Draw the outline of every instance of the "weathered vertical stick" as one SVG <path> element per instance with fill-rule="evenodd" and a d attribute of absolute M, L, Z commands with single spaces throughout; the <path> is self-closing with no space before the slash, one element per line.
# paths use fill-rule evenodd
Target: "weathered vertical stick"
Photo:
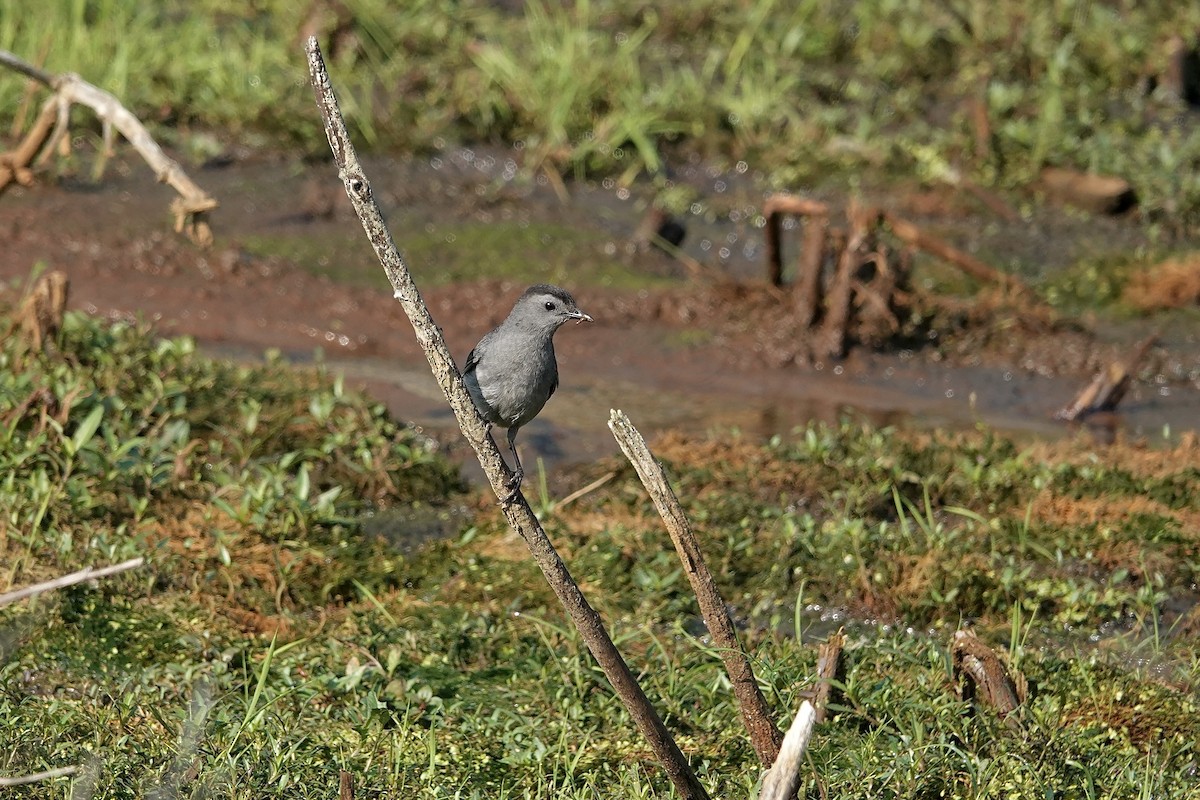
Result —
<path fill-rule="evenodd" d="M 832 690 L 832 682 L 836 676 L 840 656 L 846 640 L 844 632 L 840 630 L 829 637 L 827 641 L 819 646 L 817 666 L 818 682 L 813 702 L 815 707 L 816 721 L 822 722 L 826 719 L 828 701 Z"/>
<path fill-rule="evenodd" d="M 821 281 L 826 252 L 828 235 L 828 217 L 824 215 L 809 217 L 806 223 L 802 250 L 798 263 L 798 272 L 794 289 L 794 304 L 796 315 L 796 323 L 799 328 L 807 329 L 815 320 L 822 297 L 822 285 Z"/>
<path fill-rule="evenodd" d="M 311 81 L 333 155 L 347 194 L 411 324 L 424 353 L 468 443 L 472 446 L 498 498 L 509 496 L 508 469 L 467 392 L 452 357 L 393 240 L 352 145 L 315 36 L 307 38 L 305 46 Z M 510 526 L 523 538 L 540 569 L 681 796 L 707 800 L 707 794 L 609 636 L 598 614 L 588 603 L 522 495 L 501 506 Z"/>
<path fill-rule="evenodd" d="M 847 330 L 850 319 L 852 282 L 863 255 L 861 251 L 869 233 L 870 221 L 878 212 L 863 209 L 853 201 L 847 211 L 851 228 L 846 244 L 840 255 L 837 270 L 828 294 L 825 318 L 820 334 L 818 350 L 819 354 L 832 358 L 840 358 L 844 355 Z"/>
<path fill-rule="evenodd" d="M 828 217 L 828 207 L 819 201 L 806 199 L 783 194 L 776 194 L 767 198 L 763 205 L 763 213 L 766 223 L 764 254 L 767 262 L 767 278 L 773 286 L 781 286 L 783 282 L 783 271 L 781 241 L 781 232 L 782 218 L 786 215 Z"/>
<path fill-rule="evenodd" d="M 776 726 L 759 688 L 749 660 L 741 648 L 729 613 L 705 561 L 689 523 L 659 464 L 650 451 L 644 439 L 622 411 L 612 410 L 609 426 L 622 450 L 633 465 L 651 497 L 667 528 L 697 599 L 707 627 L 720 652 L 751 741 L 764 767 L 769 767 L 777 758 L 783 736 Z"/>

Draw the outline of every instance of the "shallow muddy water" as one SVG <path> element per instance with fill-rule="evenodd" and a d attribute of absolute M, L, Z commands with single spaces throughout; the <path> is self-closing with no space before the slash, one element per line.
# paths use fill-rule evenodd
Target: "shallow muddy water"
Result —
<path fill-rule="evenodd" d="M 1028 437 L 1070 436 L 1073 430 L 1051 418 L 1086 382 L 1090 374 L 982 358 L 974 366 L 940 361 L 924 351 L 870 352 L 857 348 L 841 363 L 771 366 L 702 316 L 667 313 L 664 298 L 700 291 L 679 265 L 657 252 L 634 252 L 626 245 L 644 212 L 645 193 L 602 182 L 566 186 L 571 199 L 564 203 L 546 180 L 521 181 L 510 153 L 459 150 L 408 160 L 376 160 L 367 166 L 374 187 L 429 306 L 459 361 L 482 334 L 500 320 L 525 284 L 545 279 L 569 286 L 597 323 L 564 328 L 557 336 L 562 386 L 541 416 L 521 432 L 527 463 L 565 464 L 618 452 L 606 428 L 609 408 L 621 408 L 647 434 L 674 427 L 703 432 L 736 429 L 755 438 L 786 433 L 807 422 L 855 414 L 877 423 L 954 429 L 983 424 Z M 326 362 L 386 401 L 396 415 L 422 426 L 461 453 L 453 422 L 329 164 L 258 158 L 195 171 L 193 177 L 223 203 L 212 217 L 218 243 L 202 252 L 168 231 L 165 208 L 172 196 L 137 162 L 121 160 L 97 186 L 65 181 L 9 191 L 0 201 L 0 278 L 20 284 L 38 263 L 69 273 L 72 306 L 102 315 L 153 319 L 163 333 L 192 335 L 210 352 L 253 361 L 270 347 L 301 363 L 319 347 Z M 1034 252 L 1043 271 L 1059 269 L 1099 247 L 1132 248 L 1140 244 L 1139 228 L 1122 220 L 1085 220 L 1051 210 L 1034 223 L 995 223 L 942 198 L 940 210 L 899 191 L 883 200 L 917 215 L 968 251 L 996 253 L 1028 273 Z M 693 164 L 677 170 L 677 178 L 712 200 L 686 216 L 685 252 L 727 279 L 762 281 L 762 232 L 753 219 L 764 193 L 763 176 L 748 168 L 724 173 Z M 1186 320 L 1166 326 L 1162 341 L 1173 373 L 1136 382 L 1117 413 L 1099 422 L 1098 441 L 1116 431 L 1154 443 L 1200 427 L 1200 334 Z M 1108 327 L 1105 344 L 1120 353 L 1144 334 L 1149 325 L 1134 322 Z"/>

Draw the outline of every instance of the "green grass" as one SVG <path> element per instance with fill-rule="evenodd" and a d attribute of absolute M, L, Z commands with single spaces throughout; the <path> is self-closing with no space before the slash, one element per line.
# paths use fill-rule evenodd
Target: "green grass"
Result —
<path fill-rule="evenodd" d="M 663 167 L 697 155 L 727 166 L 744 159 L 778 186 L 795 189 L 835 174 L 851 185 L 863 175 L 917 175 L 933 180 L 951 168 L 985 185 L 1014 188 L 1027 185 L 1046 164 L 1116 173 L 1134 182 L 1150 228 L 1167 237 L 1193 230 L 1200 218 L 1200 144 L 1166 94 L 1144 92 L 1145 77 L 1164 73 L 1170 35 L 1200 26 L 1200 10 L 1183 3 L 1116 4 L 1077 0 L 1037 4 L 1006 0 L 981 11 L 970 4 L 912 0 L 875 0 L 851 4 L 770 1 L 746 5 L 711 0 L 656 9 L 627 0 L 560 4 L 533 2 L 513 13 L 484 0 L 423 0 L 398 6 L 378 0 L 346 0 L 343 39 L 330 41 L 331 21 L 321 28 L 346 117 L 361 142 L 381 150 L 429 151 L 454 142 L 500 142 L 521 148 L 524 169 L 651 178 L 666 195 L 679 192 Z M 236 8 L 218 2 L 145 4 L 129 0 L 14 0 L 0 9 L 0 45 L 56 71 L 72 70 L 116 94 L 167 138 L 177 137 L 184 150 L 211 153 L 213 139 L 325 151 L 298 41 L 308 7 L 272 0 Z M 977 152 L 968 99 L 977 98 L 987 110 L 991 135 L 986 152 Z M 24 90 L 22 80 L 0 80 L 0 122 L 8 124 Z"/>
<path fill-rule="evenodd" d="M 492 500 L 470 501 L 465 530 L 448 519 L 449 537 L 400 550 L 383 542 L 406 508 L 449 514 L 447 502 L 462 504 L 458 477 L 428 444 L 322 370 L 297 372 L 276 360 L 251 368 L 201 358 L 188 340 L 156 340 L 144 328 L 71 315 L 59 340 L 60 356 L 24 354 L 15 335 L 0 345 L 0 532 L 5 588 L 139 553 L 150 557 L 147 568 L 0 608 L 0 775 L 80 764 L 81 774 L 27 788 L 30 797 L 87 796 L 330 797 L 343 769 L 353 773 L 359 796 L 592 798 L 673 796 L 660 770 Z M 1192 451 L 1091 450 L 1081 443 L 1024 448 L 987 431 L 951 437 L 847 425 L 810 427 L 768 443 L 666 439 L 656 442 L 742 632 L 769 702 L 785 724 L 814 679 L 813 633 L 844 623 L 850 639 L 833 713 L 816 731 L 804 775 L 804 797 L 1144 797 L 1194 794 L 1200 672 L 1195 627 L 1180 610 L 1200 572 L 1194 498 L 1200 482 Z M 695 604 L 648 499 L 628 466 L 606 462 L 582 468 L 576 482 L 616 468 L 618 477 L 563 510 L 542 503 L 545 524 L 714 797 L 749 796 L 759 772 L 714 652 L 695 632 Z M 968 616 L 988 642 L 1020 664 L 1034 690 L 1015 730 L 953 695 L 947 647 L 952 631 Z"/>

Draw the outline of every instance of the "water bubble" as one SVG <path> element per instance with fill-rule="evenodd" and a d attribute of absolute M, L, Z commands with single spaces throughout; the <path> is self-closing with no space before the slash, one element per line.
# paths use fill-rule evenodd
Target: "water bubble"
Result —
<path fill-rule="evenodd" d="M 700 215 L 703 210 L 702 204 L 698 202 L 695 202 L 690 206 L 689 211 L 694 215 Z"/>
<path fill-rule="evenodd" d="M 439 170 L 445 165 L 441 158 L 437 157 L 433 157 L 430 161 L 430 165 L 434 170 Z"/>
<path fill-rule="evenodd" d="M 610 256 L 614 256 L 617 252 L 617 246 L 615 242 L 609 241 L 604 246 L 603 250 L 606 255 Z"/>
<path fill-rule="evenodd" d="M 731 253 L 730 249 L 726 247 L 721 247 L 718 252 L 719 257 L 723 260 L 726 260 L 730 257 Z"/>
<path fill-rule="evenodd" d="M 740 123 L 740 117 L 735 113 L 730 113 L 727 118 L 730 125 L 733 126 L 738 126 Z"/>
<path fill-rule="evenodd" d="M 446 144 L 446 140 L 440 136 L 436 136 L 433 141 L 433 145 L 436 149 L 440 150 L 445 148 Z"/>
<path fill-rule="evenodd" d="M 624 32 L 619 32 L 613 37 L 618 45 L 625 45 L 629 40 L 629 36 Z"/>
<path fill-rule="evenodd" d="M 261 80 L 260 76 L 256 75 L 251 75 L 248 82 L 252 88 L 258 88 L 261 84 Z"/>
<path fill-rule="evenodd" d="M 712 243 L 709 239 L 705 239 L 700 242 L 700 249 L 705 252 L 707 252 L 712 248 Z"/>
<path fill-rule="evenodd" d="M 1006 382 L 1011 382 L 1014 376 L 1011 371 L 1005 371 L 1003 374 L 1003 380 Z"/>
<path fill-rule="evenodd" d="M 739 160 L 735 165 L 735 169 L 738 174 L 744 174 L 748 170 L 748 166 L 747 162 Z"/>
<path fill-rule="evenodd" d="M 611 177 L 607 177 L 602 180 L 602 187 L 606 190 L 611 190 L 616 184 L 615 180 Z"/>
<path fill-rule="evenodd" d="M 451 232 L 446 235 L 445 240 L 448 243 L 453 243 L 456 241 L 457 235 Z"/>
<path fill-rule="evenodd" d="M 952 399 L 956 392 L 952 389 L 946 389 L 945 392 L 945 397 L 948 399 Z"/>
<path fill-rule="evenodd" d="M 724 193 L 727 189 L 727 183 L 723 180 L 719 180 L 714 183 L 714 188 L 717 193 Z"/>
<path fill-rule="evenodd" d="M 727 235 L 726 239 L 727 243 L 731 244 L 736 243 L 739 238 L 737 232 L 732 232 Z"/>
<path fill-rule="evenodd" d="M 631 193 L 629 189 L 625 187 L 622 187 L 617 190 L 616 195 L 619 199 L 624 201 L 630 199 Z"/>
<path fill-rule="evenodd" d="M 841 365 L 836 365 L 833 370 L 834 374 L 841 376 L 844 372 L 844 367 Z"/>

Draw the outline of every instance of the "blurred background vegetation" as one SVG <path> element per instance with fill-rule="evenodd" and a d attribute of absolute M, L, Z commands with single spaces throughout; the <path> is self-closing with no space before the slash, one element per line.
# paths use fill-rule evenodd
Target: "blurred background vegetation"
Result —
<path fill-rule="evenodd" d="M 943 176 L 953 171 L 988 186 L 1027 185 L 1046 164 L 1120 175 L 1134 184 L 1146 213 L 1174 230 L 1192 229 L 1200 219 L 1200 145 L 1180 101 L 1161 86 L 1173 35 L 1200 31 L 1200 6 L 1184 3 L 1001 0 L 986 5 L 962 0 L 822 0 L 651 4 L 629 0 L 560 4 L 437 0 L 333 0 L 305 5 L 277 0 L 246 3 L 115 0 L 12 0 L 0 8 L 0 45 L 52 71 L 73 71 L 122 98 L 134 112 L 199 159 L 237 145 L 323 152 L 322 132 L 313 109 L 300 42 L 309 33 L 318 34 L 334 71 L 345 114 L 361 143 L 382 151 L 423 151 L 450 143 L 495 142 L 521 146 L 527 169 L 547 164 L 562 173 L 662 177 L 669 164 L 694 156 L 726 164 L 749 160 L 784 188 L 839 172 Z M 25 93 L 21 80 L 0 80 L 0 124 L 9 124 Z"/>

